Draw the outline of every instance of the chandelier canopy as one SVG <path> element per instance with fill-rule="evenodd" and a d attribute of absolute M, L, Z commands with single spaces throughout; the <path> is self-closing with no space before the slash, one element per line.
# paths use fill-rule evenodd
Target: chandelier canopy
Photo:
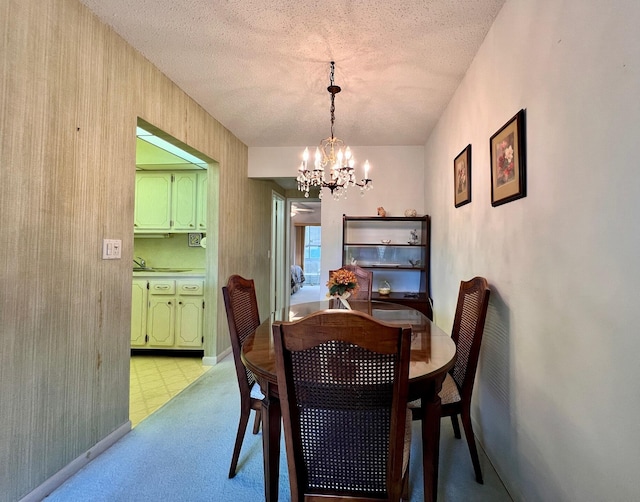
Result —
<path fill-rule="evenodd" d="M 360 187 L 361 196 L 366 191 L 372 189 L 372 180 L 368 177 L 369 165 L 368 159 L 364 165 L 364 177 L 358 182 L 355 173 L 355 161 L 350 148 L 340 139 L 334 136 L 335 108 L 335 95 L 341 91 L 340 87 L 334 83 L 334 74 L 335 62 L 331 61 L 330 84 L 327 89 L 331 96 L 331 105 L 330 109 L 331 119 L 331 137 L 322 140 L 320 146 L 316 148 L 315 156 L 312 169 L 309 169 L 309 149 L 305 148 L 297 175 L 298 190 L 305 192 L 305 197 L 309 197 L 309 189 L 314 186 L 321 188 L 328 188 L 335 199 L 346 196 L 346 191 L 349 186 Z M 325 168 L 329 171 L 328 180 L 325 174 Z M 318 197 L 322 198 L 322 189 Z"/>

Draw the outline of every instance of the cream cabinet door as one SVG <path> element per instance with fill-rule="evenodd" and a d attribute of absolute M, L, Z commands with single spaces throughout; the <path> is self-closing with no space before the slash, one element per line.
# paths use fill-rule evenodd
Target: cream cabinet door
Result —
<path fill-rule="evenodd" d="M 197 279 L 191 279 L 189 280 L 177 280 L 177 287 L 176 328 L 176 346 L 190 348 L 202 348 L 204 301 L 204 281 Z"/>
<path fill-rule="evenodd" d="M 196 220 L 196 210 L 197 190 L 198 186 L 197 179 L 197 173 L 174 173 L 172 209 L 173 231 L 195 232 L 197 227 Z"/>
<path fill-rule="evenodd" d="M 207 186 L 208 180 L 207 171 L 202 173 L 197 173 L 197 231 L 200 232 L 205 233 L 207 228 Z"/>
<path fill-rule="evenodd" d="M 175 304 L 176 300 L 175 297 L 163 297 L 151 295 L 149 302 L 148 320 L 147 324 L 149 339 L 148 343 L 150 347 L 170 347 L 174 345 L 175 337 Z"/>
<path fill-rule="evenodd" d="M 141 173 L 136 173 L 134 231 L 135 232 L 169 231 L 171 227 L 172 207 L 172 173 L 146 172 Z"/>
<path fill-rule="evenodd" d="M 176 346 L 181 347 L 198 348 L 202 347 L 202 339 L 203 333 L 202 329 L 203 311 L 203 301 L 202 297 L 188 297 L 180 296 L 178 300 L 176 311 Z"/>
<path fill-rule="evenodd" d="M 136 347 L 140 347 L 146 344 L 147 313 L 148 305 L 148 300 L 147 279 L 134 279 L 132 285 L 132 306 L 131 329 L 131 346 Z"/>
<path fill-rule="evenodd" d="M 147 316 L 147 331 L 149 339 L 147 344 L 151 347 L 170 347 L 174 345 L 175 341 L 175 326 L 176 296 L 175 281 L 171 279 L 164 280 L 149 280 L 149 308 Z"/>

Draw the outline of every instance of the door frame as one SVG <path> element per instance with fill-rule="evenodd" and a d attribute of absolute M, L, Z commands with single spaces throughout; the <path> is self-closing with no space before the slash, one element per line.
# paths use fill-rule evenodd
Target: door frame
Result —
<path fill-rule="evenodd" d="M 288 257 L 285 251 L 286 247 L 287 234 L 288 234 L 285 223 L 286 210 L 285 209 L 285 197 L 275 191 L 272 191 L 271 245 L 270 254 L 270 312 L 273 313 L 280 309 L 285 308 L 288 304 L 288 299 L 286 283 Z"/>

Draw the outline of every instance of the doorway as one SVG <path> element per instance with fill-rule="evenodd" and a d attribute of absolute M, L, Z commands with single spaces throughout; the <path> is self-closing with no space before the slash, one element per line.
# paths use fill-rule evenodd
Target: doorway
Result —
<path fill-rule="evenodd" d="M 132 301 L 129 417 L 134 427 L 210 369 L 206 363 L 207 347 L 215 347 L 214 331 L 206 327 L 215 324 L 216 309 L 204 309 L 205 304 L 216 305 L 215 292 L 203 286 L 209 282 L 216 262 L 218 226 L 218 163 L 141 119 L 138 119 L 136 135 L 136 208 L 132 257 L 134 262 Z M 165 270 L 174 274 L 188 270 L 191 274 L 188 279 L 200 284 L 200 289 L 184 302 L 174 301 L 176 295 L 169 295 L 156 302 L 148 292 L 151 281 L 157 281 L 159 276 L 154 276 L 153 268 L 156 272 Z M 167 207 L 171 209 L 171 221 L 165 230 L 155 231 L 164 224 Z M 151 230 L 137 224 L 141 221 L 151 224 Z M 169 188 L 157 191 L 157 186 Z M 157 198 L 160 203 L 151 203 Z"/>
<path fill-rule="evenodd" d="M 290 297 L 290 304 L 296 304 L 319 300 L 322 296 L 321 291 L 324 287 L 323 276 L 321 268 L 321 203 L 319 199 L 289 199 L 289 210 L 290 220 L 289 231 L 290 237 L 288 246 L 292 277 L 292 285 Z"/>
<path fill-rule="evenodd" d="M 287 303 L 286 275 L 285 234 L 285 200 L 283 196 L 276 192 L 272 192 L 272 215 L 271 238 L 271 250 L 270 297 L 270 312 L 273 313 L 285 307 Z"/>

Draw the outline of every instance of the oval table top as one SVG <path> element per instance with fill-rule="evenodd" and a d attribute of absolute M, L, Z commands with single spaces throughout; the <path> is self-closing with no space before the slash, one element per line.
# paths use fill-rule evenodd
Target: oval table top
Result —
<path fill-rule="evenodd" d="M 376 301 L 350 301 L 351 309 L 364 312 L 379 320 L 392 324 L 404 325 L 409 324 L 412 328 L 411 360 L 409 374 L 410 382 L 414 384 L 449 370 L 455 362 L 456 346 L 451 338 L 422 313 L 408 306 Z M 242 359 L 246 366 L 259 378 L 277 385 L 274 345 L 272 335 L 272 321 L 293 321 L 318 311 L 328 309 L 331 305 L 329 300 L 293 305 L 262 322 L 255 332 L 247 338 L 242 348 Z"/>

